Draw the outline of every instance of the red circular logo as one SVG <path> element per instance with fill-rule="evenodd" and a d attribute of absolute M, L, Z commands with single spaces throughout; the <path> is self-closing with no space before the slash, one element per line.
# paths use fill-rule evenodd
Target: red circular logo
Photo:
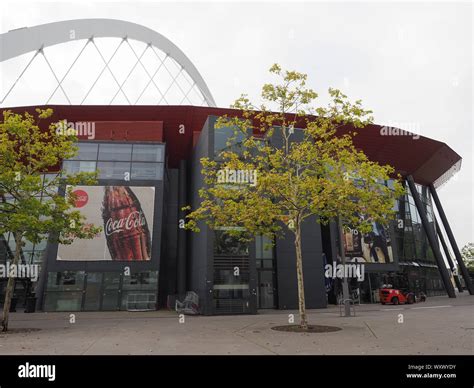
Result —
<path fill-rule="evenodd" d="M 88 194 L 83 190 L 76 190 L 72 192 L 75 196 L 75 206 L 76 208 L 80 208 L 86 205 L 88 201 Z"/>

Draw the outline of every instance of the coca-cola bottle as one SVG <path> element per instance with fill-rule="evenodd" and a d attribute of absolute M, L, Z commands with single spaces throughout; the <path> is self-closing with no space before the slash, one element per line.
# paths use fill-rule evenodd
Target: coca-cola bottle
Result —
<path fill-rule="evenodd" d="M 102 207 L 102 214 L 104 225 L 104 230 L 108 247 L 112 260 L 119 261 L 135 261 L 150 260 L 151 254 L 151 241 L 150 234 L 147 222 L 139 201 L 129 186 L 105 186 L 104 197 Z"/>

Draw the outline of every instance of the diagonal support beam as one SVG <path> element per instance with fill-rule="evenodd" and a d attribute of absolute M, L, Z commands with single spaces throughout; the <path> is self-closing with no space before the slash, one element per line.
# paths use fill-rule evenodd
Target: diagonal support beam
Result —
<path fill-rule="evenodd" d="M 444 261 L 439 249 L 435 235 L 434 230 L 429 223 L 427 215 L 415 185 L 415 183 L 413 178 L 410 174 L 407 178 L 407 182 L 414 201 L 422 222 L 423 227 L 436 260 L 437 264 L 445 289 L 447 293 L 450 298 L 456 298 L 455 291 L 448 272 Z"/>
<path fill-rule="evenodd" d="M 176 78 L 180 75 L 183 70 L 184 69 L 181 69 L 172 80 L 171 84 L 169 85 L 164 94 L 165 96 L 166 94 L 171 88 L 175 82 Z M 157 105 L 159 105 L 163 99 L 164 97 L 163 98 L 159 100 Z"/>
<path fill-rule="evenodd" d="M 59 87 L 68 101 L 69 105 L 73 105 L 72 104 L 69 98 L 61 84 L 61 83 L 58 78 L 52 67 L 45 54 L 42 48 L 40 51 L 40 52 L 45 60 L 49 68 L 57 82 Z"/>
<path fill-rule="evenodd" d="M 46 102 L 46 105 L 48 105 L 51 99 L 54 95 L 58 89 L 58 88 L 62 86 L 62 83 L 65 79 L 77 61 L 82 54 L 85 49 L 90 42 L 90 40 L 87 40 L 85 45 L 83 47 L 70 66 L 60 81 L 58 85 L 54 90 Z"/>
<path fill-rule="evenodd" d="M 91 86 L 82 100 L 80 104 L 81 105 L 82 105 L 100 78 L 106 69 L 109 70 L 110 73 L 119 88 L 120 88 L 120 84 L 111 70 L 109 66 L 110 63 L 115 56 L 119 49 L 123 43 L 123 38 L 108 61 L 106 61 L 102 54 L 96 45 L 92 38 L 91 38 L 93 44 L 97 51 L 98 51 L 99 55 L 104 63 L 104 66 L 99 74 Z M 124 94 L 125 98 L 127 98 L 128 97 Z"/>
<path fill-rule="evenodd" d="M 188 96 L 189 94 L 193 89 L 195 84 L 193 84 L 186 93 L 183 98 L 180 102 L 179 104 L 181 105 L 186 99 L 192 106 L 192 102 L 189 100 Z"/>
<path fill-rule="evenodd" d="M 133 72 L 138 64 L 139 64 L 140 60 L 145 53 L 148 49 L 149 46 L 146 46 L 145 50 L 142 53 L 133 66 L 130 70 L 126 77 L 120 85 L 120 89 L 125 96 L 129 104 L 131 105 L 131 104 L 128 98 L 122 89 L 125 83 L 126 83 L 130 76 Z M 119 92 L 118 90 L 117 92 L 113 97 L 110 102 L 109 104 L 110 106 L 118 94 Z M 124 38 L 125 42 L 127 39 L 128 38 Z"/>
<path fill-rule="evenodd" d="M 465 282 L 467 290 L 468 290 L 470 295 L 474 295 L 474 288 L 471 281 L 468 271 L 463 260 L 453 233 L 449 224 L 445 213 L 435 188 L 432 184 L 429 187 L 429 188 L 442 222 L 447 235 L 456 258 L 457 263 L 459 266 Z"/>
<path fill-rule="evenodd" d="M 437 220 L 435 214 L 434 217 L 436 229 L 438 233 L 437 234 L 441 243 L 442 247 L 451 270 L 452 271 L 456 286 L 457 287 L 459 292 L 461 293 L 463 292 L 463 288 L 458 275 L 456 273 L 456 267 L 453 262 L 452 258 L 445 240 Z"/>
<path fill-rule="evenodd" d="M 18 82 L 21 78 L 37 56 L 40 52 L 40 50 L 36 50 L 33 56 L 20 74 L 15 81 L 6 94 L 0 102 L 0 104 L 2 104 L 14 88 Z"/>
<path fill-rule="evenodd" d="M 149 80 L 147 84 L 143 90 L 139 95 L 135 103 L 135 106 L 147 88 L 150 84 L 150 83 L 154 83 L 153 84 L 162 97 L 164 97 L 164 95 L 156 84 L 153 78 L 148 71 L 138 56 L 133 48 L 127 40 L 127 43 L 142 67 L 149 78 Z M 157 70 L 158 71 L 161 66 L 162 66 L 164 61 L 159 60 L 162 62 Z M 149 45 L 147 46 L 152 47 L 150 43 Z M 155 72 L 153 76 L 157 73 Z"/>

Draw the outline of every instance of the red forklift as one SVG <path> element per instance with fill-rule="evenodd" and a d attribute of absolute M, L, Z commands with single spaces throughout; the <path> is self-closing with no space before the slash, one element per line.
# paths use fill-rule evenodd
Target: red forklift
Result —
<path fill-rule="evenodd" d="M 422 302 L 426 301 L 426 295 L 421 291 L 418 296 L 412 291 L 396 289 L 390 284 L 384 284 L 379 290 L 379 295 L 380 301 L 382 305 L 389 304 L 397 305 L 402 304 L 412 304 L 418 302 Z"/>

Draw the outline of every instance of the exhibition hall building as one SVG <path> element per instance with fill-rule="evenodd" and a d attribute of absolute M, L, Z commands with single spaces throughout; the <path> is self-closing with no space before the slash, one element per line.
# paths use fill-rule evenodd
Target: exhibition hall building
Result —
<path fill-rule="evenodd" d="M 36 280 L 17 278 L 15 293 L 18 309 L 31 294 L 37 297 L 37 309 L 45 311 L 94 311 L 172 309 L 193 291 L 196 312 L 206 315 L 235 314 L 255 314 L 262 309 L 298 309 L 298 298 L 295 250 L 292 236 L 279 237 L 273 245 L 260 235 L 248 243 L 243 243 L 222 230 L 213 230 L 203 224 L 199 233 L 184 229 L 185 205 L 195 209 L 200 205 L 199 190 L 205 185 L 200 161 L 202 157 L 214 158 L 227 146 L 234 133 L 232 128 L 215 125 L 220 116 L 241 116 L 238 110 L 218 108 L 202 78 L 182 52 L 159 34 L 130 23 L 111 21 L 108 32 L 103 21 L 98 28 L 91 18 L 73 27 L 55 23 L 2 34 L 3 60 L 63 43 L 57 36 L 74 28 L 76 39 L 95 39 L 101 36 L 135 39 L 163 50 L 186 70 L 205 104 L 168 104 L 166 99 L 158 104 L 91 104 L 87 103 L 10 105 L 3 103 L 0 110 L 35 114 L 35 109 L 53 108 L 53 116 L 40 122 L 40 128 L 64 120 L 78 133 L 78 155 L 62 162 L 61 170 L 65 172 L 98 172 L 98 180 L 94 186 L 75 186 L 76 206 L 88 222 L 102 227 L 102 231 L 91 240 L 75 240 L 70 246 L 46 241 L 36 244 L 25 241 L 21 257 L 22 263 L 39 265 L 40 274 Z M 445 143 L 398 129 L 372 124 L 358 130 L 353 144 L 374 162 L 391 165 L 402 178 L 407 193 L 394 203 L 397 215 L 383 226 L 375 222 L 371 233 L 343 232 L 346 259 L 364 264 L 364 276 L 349 280 L 350 295 L 355 303 L 379 303 L 379 289 L 388 285 L 431 296 L 444 295 L 455 297 L 457 292 L 472 292 L 471 282 L 437 192 L 461 166 L 461 157 Z M 324 308 L 341 300 L 341 279 L 328 276 L 325 270 L 327 264 L 340 263 L 340 234 L 334 221 L 324 226 L 309 217 L 302 227 L 302 247 L 306 308 Z M 8 233 L 0 237 L 0 263 L 11 261 L 15 249 L 13 236 Z M 338 133 L 346 133 L 355 130 L 346 124 Z M 13 44 L 21 38 L 25 47 Z"/>

